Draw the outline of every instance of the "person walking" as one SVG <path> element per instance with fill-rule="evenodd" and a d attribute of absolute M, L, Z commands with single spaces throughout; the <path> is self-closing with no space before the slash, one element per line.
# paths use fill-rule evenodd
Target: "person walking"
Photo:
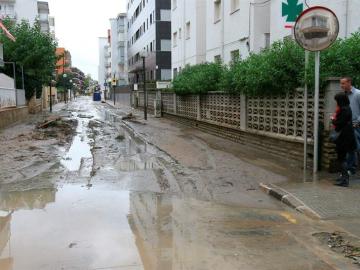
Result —
<path fill-rule="evenodd" d="M 336 113 L 332 120 L 334 128 L 336 134 L 333 138 L 336 145 L 337 158 L 339 163 L 341 167 L 341 176 L 335 185 L 339 186 L 348 187 L 349 185 L 349 164 L 347 158 L 349 154 L 355 151 L 357 147 L 352 120 L 353 120 L 352 113 L 350 106 L 350 101 L 347 94 L 342 92 L 335 95 L 335 100 L 337 104 L 337 108 Z"/>
<path fill-rule="evenodd" d="M 354 129 L 357 146 L 356 150 L 352 152 L 348 153 L 347 159 L 350 173 L 355 175 L 358 163 L 357 154 L 360 150 L 360 90 L 356 89 L 352 84 L 352 78 L 348 77 L 345 77 L 340 80 L 340 85 L 342 89 L 347 95 L 349 99 L 350 103 L 350 107 L 352 112 L 352 121 Z"/>

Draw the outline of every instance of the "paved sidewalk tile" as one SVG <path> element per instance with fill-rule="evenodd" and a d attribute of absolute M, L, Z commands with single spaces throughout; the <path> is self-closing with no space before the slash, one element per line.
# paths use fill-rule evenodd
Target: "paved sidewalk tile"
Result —
<path fill-rule="evenodd" d="M 286 183 L 278 185 L 278 186 L 298 199 L 315 212 L 323 219 L 330 219 L 353 218 L 360 217 L 360 181 L 352 181 L 350 188 L 335 187 L 331 181 L 325 181 L 318 183 Z"/>

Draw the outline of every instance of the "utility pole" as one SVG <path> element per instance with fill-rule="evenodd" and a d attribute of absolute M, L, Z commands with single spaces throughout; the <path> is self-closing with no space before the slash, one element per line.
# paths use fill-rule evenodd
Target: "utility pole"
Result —
<path fill-rule="evenodd" d="M 147 120 L 147 96 L 146 81 L 145 62 L 145 56 L 142 57 L 143 63 L 143 81 L 144 97 L 144 119 Z"/>
<path fill-rule="evenodd" d="M 52 112 L 52 80 L 51 78 L 50 85 L 50 90 L 49 88 L 50 92 L 50 101 L 49 99 L 50 105 L 50 112 Z"/>

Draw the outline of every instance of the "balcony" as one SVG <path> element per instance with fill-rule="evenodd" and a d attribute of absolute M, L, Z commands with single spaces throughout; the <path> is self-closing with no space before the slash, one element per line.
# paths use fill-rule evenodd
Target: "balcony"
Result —
<path fill-rule="evenodd" d="M 125 47 L 125 41 L 118 41 L 118 45 L 117 43 L 118 47 Z"/>

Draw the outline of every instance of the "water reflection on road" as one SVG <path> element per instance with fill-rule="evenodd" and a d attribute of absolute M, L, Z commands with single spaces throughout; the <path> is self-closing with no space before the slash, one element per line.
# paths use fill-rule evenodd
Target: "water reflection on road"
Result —
<path fill-rule="evenodd" d="M 31 191 L 1 194 L 0 201 L 2 215 L 0 219 L 0 269 L 144 269 L 148 270 L 213 269 L 231 270 L 236 269 L 274 269 L 271 265 L 276 265 L 278 269 L 287 269 L 288 260 L 292 261 L 292 269 L 331 269 L 325 264 L 312 257 L 310 253 L 298 244 L 284 232 L 293 224 L 278 212 L 266 210 L 243 209 L 165 194 L 116 190 L 107 185 L 97 186 L 89 190 L 80 185 L 66 185 L 58 190 L 55 197 L 54 190 Z"/>

